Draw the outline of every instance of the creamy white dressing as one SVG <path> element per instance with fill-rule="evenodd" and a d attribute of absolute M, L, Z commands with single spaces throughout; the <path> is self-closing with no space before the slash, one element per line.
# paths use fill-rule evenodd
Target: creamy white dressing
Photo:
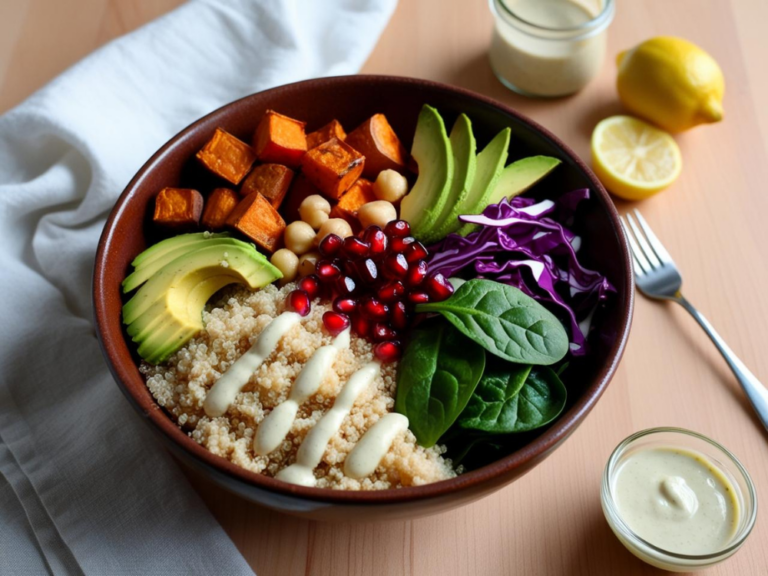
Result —
<path fill-rule="evenodd" d="M 396 437 L 408 428 L 409 422 L 407 417 L 398 413 L 390 413 L 385 415 L 367 431 L 346 458 L 344 466 L 344 472 L 347 477 L 358 479 L 363 478 L 373 473 L 376 469 L 384 456 L 390 448 Z"/>
<path fill-rule="evenodd" d="M 612 481 L 615 500 L 620 516 L 633 532 L 648 542 L 670 552 L 693 555 L 713 553 L 727 545 L 734 535 L 739 520 L 739 506 L 734 487 L 721 470 L 700 454 L 676 448 L 655 448 L 635 451 L 622 462 Z"/>
<path fill-rule="evenodd" d="M 289 398 L 274 408 L 261 423 L 254 438 L 254 450 L 256 454 L 266 455 L 278 448 L 289 433 L 298 411 L 299 407 L 317 392 L 326 374 L 333 364 L 340 350 L 348 348 L 350 344 L 350 330 L 346 329 L 338 335 L 330 345 L 320 347 L 313 354 L 304 366 L 292 386 Z"/>
<path fill-rule="evenodd" d="M 373 382 L 380 372 L 380 364 L 376 362 L 369 362 L 353 374 L 343 387 L 336 399 L 333 406 L 308 433 L 298 450 L 295 463 L 278 472 L 276 478 L 286 482 L 306 486 L 315 486 L 316 480 L 313 471 L 321 461 L 324 453 L 330 440 L 339 430 L 344 419 L 349 413 L 360 394 Z"/>
<path fill-rule="evenodd" d="M 204 403 L 205 414 L 211 417 L 222 416 L 234 401 L 237 395 L 248 382 L 253 373 L 276 348 L 282 337 L 300 321 L 300 315 L 294 312 L 284 312 L 267 325 L 251 348 L 238 359 L 215 383 L 206 396 Z"/>

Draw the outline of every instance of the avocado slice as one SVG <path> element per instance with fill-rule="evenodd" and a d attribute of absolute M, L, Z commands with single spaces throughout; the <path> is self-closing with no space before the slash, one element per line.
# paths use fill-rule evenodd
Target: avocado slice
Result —
<path fill-rule="evenodd" d="M 458 219 L 458 215 L 477 214 L 482 212 L 488 204 L 488 199 L 496 185 L 504 167 L 508 153 L 511 131 L 508 127 L 495 136 L 491 142 L 481 151 L 477 158 L 476 174 L 472 186 L 463 203 L 455 207 L 451 217 Z M 459 228 L 458 233 L 464 236 L 476 228 L 474 224 L 465 224 Z"/>
<path fill-rule="evenodd" d="M 503 171 L 489 198 L 488 204 L 497 204 L 504 198 L 511 199 L 523 193 L 543 178 L 562 162 L 558 159 L 546 156 L 533 156 L 518 160 L 507 166 Z"/>
<path fill-rule="evenodd" d="M 147 264 L 158 258 L 162 257 L 170 250 L 183 246 L 188 246 L 200 240 L 231 237 L 229 233 L 198 232 L 198 233 L 181 234 L 163 240 L 151 246 L 143 251 L 133 260 L 132 265 L 135 269 Z"/>
<path fill-rule="evenodd" d="M 281 273 L 262 255 L 250 244 L 231 238 L 195 249 L 175 259 L 167 264 L 146 282 L 123 307 L 123 322 L 130 325 L 172 286 L 182 282 L 185 277 L 192 274 L 199 274 L 204 277 L 221 274 L 222 270 L 235 273 L 242 278 L 242 282 L 254 289 L 265 285 L 281 277 Z"/>
<path fill-rule="evenodd" d="M 425 236 L 423 240 L 427 243 L 433 243 L 442 239 L 450 233 L 456 231 L 460 225 L 458 219 L 450 217 L 453 207 L 463 202 L 469 192 L 475 177 L 476 165 L 476 143 L 469 118 L 463 112 L 457 119 L 454 124 L 449 137 L 454 163 L 454 175 L 453 180 L 441 212 L 434 225 Z"/>
<path fill-rule="evenodd" d="M 134 270 L 130 275 L 125 278 L 122 284 L 123 292 L 128 293 L 142 284 L 169 262 L 204 243 L 208 243 L 232 237 L 227 233 L 204 233 L 183 234 L 166 239 L 150 247 L 137 256 L 132 263 Z"/>
<path fill-rule="evenodd" d="M 142 285 L 136 293 L 123 307 L 123 320 L 133 341 L 138 343 L 138 354 L 148 362 L 155 364 L 163 361 L 182 346 L 198 332 L 203 329 L 202 312 L 207 301 L 217 291 L 230 283 L 242 283 L 254 290 L 282 277 L 282 273 L 251 245 L 232 238 L 220 238 L 216 241 L 193 244 L 189 251 L 167 263 Z"/>
<path fill-rule="evenodd" d="M 410 193 L 401 200 L 400 217 L 410 223 L 412 235 L 418 239 L 422 239 L 434 225 L 441 213 L 452 183 L 454 168 L 451 147 L 442 118 L 434 108 L 424 104 L 419 115 L 411 153 L 418 165 L 419 175 Z"/>

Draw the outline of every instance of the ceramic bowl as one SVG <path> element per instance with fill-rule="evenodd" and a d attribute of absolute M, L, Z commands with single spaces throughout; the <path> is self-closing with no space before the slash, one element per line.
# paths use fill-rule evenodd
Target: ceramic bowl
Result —
<path fill-rule="evenodd" d="M 614 207 L 606 191 L 584 162 L 553 134 L 512 109 L 483 96 L 465 90 L 424 80 L 379 76 L 348 76 L 299 82 L 254 94 L 222 107 L 178 133 L 142 167 L 120 196 L 105 225 L 96 256 L 93 293 L 97 331 L 106 361 L 118 385 L 138 413 L 175 455 L 219 484 L 249 500 L 274 509 L 319 519 L 366 520 L 414 517 L 450 509 L 480 499 L 525 474 L 560 446 L 592 409 L 610 382 L 624 349 L 630 327 L 633 302 L 632 272 L 628 247 Z M 553 197 L 573 189 L 588 187 L 593 197 L 581 207 L 573 229 L 582 237 L 581 262 L 604 273 L 618 290 L 591 337 L 591 354 L 572 363 L 568 370 L 569 401 L 562 415 L 550 426 L 515 438 L 509 455 L 489 465 L 442 482 L 394 490 L 360 492 L 320 489 L 291 485 L 247 470 L 211 453 L 191 439 L 152 398 L 138 369 L 138 357 L 121 324 L 121 283 L 133 258 L 157 239 L 152 233 L 151 216 L 155 194 L 165 186 L 188 186 L 207 192 L 217 183 L 196 164 L 194 156 L 218 126 L 248 142 L 267 108 L 306 121 L 309 132 L 336 118 L 349 130 L 376 112 L 384 113 L 409 149 L 420 107 L 426 103 L 438 108 L 449 127 L 461 111 L 470 116 L 479 146 L 485 145 L 502 127 L 511 127 L 510 160 L 539 153 L 560 158 L 563 164 L 542 185 L 531 190 L 534 197 Z"/>

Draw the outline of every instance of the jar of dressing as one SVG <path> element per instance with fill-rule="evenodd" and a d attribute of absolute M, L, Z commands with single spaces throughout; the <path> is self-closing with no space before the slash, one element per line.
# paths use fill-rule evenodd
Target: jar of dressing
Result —
<path fill-rule="evenodd" d="M 584 87 L 600 71 L 606 51 L 606 30 L 614 16 L 614 0 L 488 0 L 495 19 L 495 24 L 489 54 L 492 69 L 501 82 L 509 88 L 525 96 L 544 97 L 562 96 L 574 93 Z"/>
<path fill-rule="evenodd" d="M 757 504 L 755 489 L 750 476 L 733 454 L 712 440 L 694 432 L 677 428 L 655 428 L 636 433 L 623 441 L 610 457 L 603 476 L 601 498 L 604 514 L 613 532 L 627 549 L 640 559 L 661 569 L 678 572 L 686 572 L 709 567 L 728 558 L 740 548 L 752 530 L 756 518 Z"/>

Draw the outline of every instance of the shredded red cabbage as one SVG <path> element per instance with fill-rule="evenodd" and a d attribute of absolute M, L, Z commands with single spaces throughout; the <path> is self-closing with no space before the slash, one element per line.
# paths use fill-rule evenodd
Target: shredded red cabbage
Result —
<path fill-rule="evenodd" d="M 594 313 L 598 307 L 615 289 L 602 274 L 582 267 L 576 255 L 582 239 L 564 226 L 572 224 L 575 211 L 580 202 L 589 198 L 589 189 L 580 189 L 565 194 L 555 201 L 545 200 L 538 203 L 529 198 L 519 197 L 488 206 L 481 215 L 460 216 L 460 221 L 479 225 L 480 229 L 464 237 L 453 233 L 440 243 L 429 248 L 431 256 L 429 263 L 430 270 L 441 272 L 446 277 L 471 275 L 470 265 L 478 277 L 487 278 L 514 286 L 530 296 L 561 311 L 567 318 L 570 325 L 572 355 L 578 356 L 586 353 L 586 340 Z"/>

